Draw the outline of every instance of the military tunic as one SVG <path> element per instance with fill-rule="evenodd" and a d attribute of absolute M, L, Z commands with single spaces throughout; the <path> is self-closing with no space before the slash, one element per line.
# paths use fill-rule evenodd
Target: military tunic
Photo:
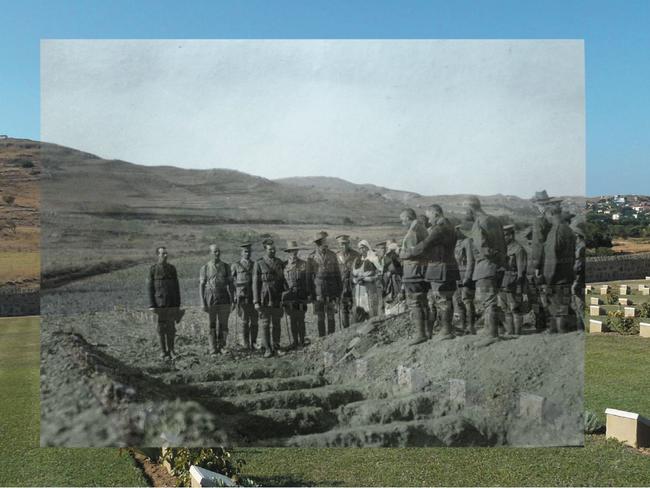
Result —
<path fill-rule="evenodd" d="M 324 250 L 317 249 L 310 254 L 308 261 L 309 274 L 313 282 L 313 292 L 315 300 L 314 305 L 314 311 L 317 316 L 317 324 L 320 337 L 335 332 L 335 319 L 336 303 L 339 299 L 343 291 L 343 285 L 337 257 L 335 253 L 328 249 Z M 325 318 L 327 315 L 327 331 L 325 327 Z"/>
<path fill-rule="evenodd" d="M 162 352 L 164 356 L 170 357 L 174 350 L 175 324 L 180 316 L 180 312 L 179 308 L 181 303 L 180 288 L 176 268 L 172 265 L 165 262 L 155 264 L 150 268 L 147 283 L 147 287 L 149 302 L 149 307 L 153 309 L 156 316 L 158 333 Z"/>
<path fill-rule="evenodd" d="M 353 304 L 354 286 L 352 282 L 352 273 L 355 261 L 360 257 L 360 253 L 350 248 L 347 252 L 342 250 L 336 253 L 337 259 L 339 264 L 342 284 L 341 305 L 343 327 L 346 328 L 350 325 L 350 316 Z"/>
<path fill-rule="evenodd" d="M 237 313 L 242 322 L 242 328 L 239 339 L 240 345 L 247 348 L 253 348 L 256 343 L 258 332 L 258 314 L 254 307 L 252 285 L 254 262 L 249 259 L 242 259 L 231 265 L 232 278 L 235 289 L 235 301 L 237 305 Z"/>
<path fill-rule="evenodd" d="M 200 269 L 199 285 L 201 302 L 204 309 L 208 314 L 209 320 L 209 331 L 210 347 L 213 353 L 226 346 L 228 333 L 228 325 L 230 313 L 230 306 L 232 299 L 232 284 L 230 266 L 222 261 L 215 262 L 211 260 Z"/>
<path fill-rule="evenodd" d="M 266 256 L 255 261 L 253 272 L 253 302 L 260 307 L 259 311 L 262 333 L 262 346 L 267 352 L 279 349 L 281 337 L 281 320 L 283 313 L 282 306 L 282 295 L 286 288 L 283 269 L 283 262 L 278 258 Z"/>
<path fill-rule="evenodd" d="M 284 266 L 284 275 L 286 283 L 286 290 L 283 294 L 282 301 L 283 307 L 289 317 L 292 335 L 292 344 L 296 346 L 305 344 L 305 317 L 308 301 L 311 294 L 310 287 L 311 289 L 307 262 L 297 258 L 294 260 L 288 260 Z"/>

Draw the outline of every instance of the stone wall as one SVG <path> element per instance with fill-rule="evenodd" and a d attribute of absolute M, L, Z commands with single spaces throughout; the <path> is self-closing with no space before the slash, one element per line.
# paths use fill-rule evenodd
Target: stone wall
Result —
<path fill-rule="evenodd" d="M 634 279 L 643 279 L 647 276 L 650 276 L 650 253 L 643 253 L 638 254 L 615 256 L 591 257 L 587 258 L 586 269 L 586 283 Z"/>
<path fill-rule="evenodd" d="M 31 290 L 27 291 L 17 290 L 3 290 L 0 293 L 0 317 L 23 316 L 40 315 L 40 294 L 39 290 Z"/>

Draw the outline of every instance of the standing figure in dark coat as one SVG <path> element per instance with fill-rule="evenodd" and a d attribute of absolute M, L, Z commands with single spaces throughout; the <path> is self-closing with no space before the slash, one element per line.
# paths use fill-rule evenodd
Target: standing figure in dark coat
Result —
<path fill-rule="evenodd" d="M 343 286 L 339 264 L 335 253 L 329 250 L 327 240 L 328 234 L 322 230 L 312 239 L 317 248 L 310 255 L 308 260 L 309 272 L 313 280 L 314 306 L 314 311 L 317 316 L 317 321 L 319 336 L 335 333 L 335 317 L 337 304 L 343 291 Z M 325 327 L 325 317 L 327 317 L 327 331 Z"/>
<path fill-rule="evenodd" d="M 504 326 L 507 334 L 514 335 L 520 335 L 523 323 L 523 293 L 526 287 L 527 254 L 525 249 L 515 238 L 515 229 L 514 225 L 507 225 L 503 227 L 505 240 L 507 247 L 507 255 L 506 268 L 501 286 L 502 292 L 500 295 L 502 308 L 505 316 Z"/>
<path fill-rule="evenodd" d="M 427 217 L 431 225 L 425 238 L 413 247 L 403 247 L 401 254 L 402 259 L 417 258 L 426 259 L 426 267 L 425 280 L 429 283 L 432 296 L 432 314 L 439 318 L 442 329 L 442 340 L 455 338 L 452 325 L 453 311 L 453 296 L 457 286 L 457 282 L 460 277 L 454 253 L 457 238 L 455 228 L 444 215 L 442 209 L 439 205 L 434 204 L 426 209 Z M 429 326 L 428 337 L 432 336 L 432 328 Z"/>
<path fill-rule="evenodd" d="M 225 352 L 227 348 L 228 324 L 231 308 L 233 289 L 230 265 L 220 260 L 220 249 L 215 243 L 209 246 L 210 252 L 210 260 L 200 269 L 199 288 L 202 310 L 208 314 L 209 320 L 209 351 L 212 356 Z"/>
<path fill-rule="evenodd" d="M 464 334 L 476 334 L 475 323 L 476 316 L 475 305 L 475 284 L 472 278 L 474 267 L 474 252 L 472 248 L 472 238 L 465 235 L 464 230 L 468 231 L 469 229 L 463 229 L 463 225 L 458 225 L 456 228 L 458 239 L 454 250 L 454 254 L 459 270 L 459 275 L 458 288 L 454 295 L 454 305 L 458 313 L 460 321 Z"/>
<path fill-rule="evenodd" d="M 400 218 L 403 225 L 408 228 L 407 232 L 402 241 L 400 257 L 402 261 L 403 273 L 403 284 L 405 289 L 407 305 L 410 312 L 410 317 L 416 328 L 416 337 L 411 341 L 411 345 L 419 344 L 427 340 L 426 320 L 428 313 L 427 293 L 429 289 L 429 285 L 425 278 L 427 258 L 415 255 L 406 257 L 405 249 L 409 254 L 413 248 L 424 240 L 428 234 L 426 228 L 417 218 L 415 211 L 410 208 L 401 211 Z"/>
<path fill-rule="evenodd" d="M 262 346 L 266 359 L 276 353 L 281 356 L 280 344 L 281 338 L 281 319 L 283 315 L 282 304 L 282 296 L 286 286 L 284 275 L 284 265 L 282 261 L 275 257 L 276 249 L 272 240 L 268 239 L 264 241 L 265 255 L 255 262 L 253 274 L 253 298 L 256 310 L 259 312 L 262 338 Z"/>
<path fill-rule="evenodd" d="M 576 238 L 569 225 L 563 220 L 561 207 L 558 205 L 551 208 L 550 214 L 552 224 L 545 241 L 544 248 L 543 287 L 549 313 L 552 319 L 549 329 L 551 333 L 568 331 L 567 317 L 569 313 L 569 307 L 571 303 L 571 289 L 574 282 L 574 270 L 576 250 Z"/>
<path fill-rule="evenodd" d="M 176 268 L 167 262 L 168 254 L 165 247 L 158 247 L 156 251 L 158 261 L 150 269 L 147 284 L 149 307 L 157 316 L 157 330 L 161 347 L 161 359 L 172 359 L 174 355 L 175 323 L 180 320 L 181 313 L 179 309 L 181 302 L 179 283 Z"/>
<path fill-rule="evenodd" d="M 584 320 L 585 306 L 585 265 L 586 253 L 585 230 L 585 224 L 584 217 L 579 216 L 574 219 L 572 227 L 576 235 L 576 245 L 574 269 L 574 280 L 571 291 L 573 308 L 577 318 L 577 328 L 580 332 L 585 330 Z"/>
<path fill-rule="evenodd" d="M 341 248 L 336 254 L 340 269 L 342 287 L 342 291 L 340 299 L 341 319 L 343 328 L 349 327 L 350 323 L 350 317 L 353 306 L 353 297 L 354 293 L 352 281 L 352 269 L 355 262 L 359 256 L 358 252 L 351 248 L 350 243 L 350 236 L 344 234 L 335 237 Z"/>
<path fill-rule="evenodd" d="M 240 345 L 246 349 L 251 349 L 255 348 L 258 334 L 258 314 L 255 309 L 253 301 L 252 282 L 254 262 L 251 258 L 251 244 L 247 242 L 241 245 L 241 259 L 231 265 L 232 278 L 235 288 L 234 303 L 235 301 L 238 317 L 241 321 L 242 328 L 239 334 L 238 340 Z"/>
<path fill-rule="evenodd" d="M 292 339 L 290 348 L 294 349 L 305 346 L 306 336 L 305 318 L 307 307 L 311 293 L 311 280 L 309 274 L 307 262 L 299 258 L 298 254 L 301 249 L 298 245 L 296 241 L 288 241 L 287 246 L 283 251 L 289 255 L 288 261 L 284 264 L 284 275 L 286 283 L 286 290 L 282 296 L 282 304 L 285 312 L 289 317 Z"/>
<path fill-rule="evenodd" d="M 383 245 L 386 250 L 384 255 L 380 259 L 380 265 L 382 272 L 382 295 L 384 304 L 390 304 L 400 299 L 402 290 L 402 279 L 403 271 L 401 262 L 399 256 L 399 245 L 394 241 L 386 241 Z"/>
<path fill-rule="evenodd" d="M 469 215 L 474 221 L 471 233 L 472 241 L 472 248 L 474 252 L 474 270 L 472 278 L 476 285 L 476 299 L 483 316 L 488 336 L 487 345 L 498 338 L 499 322 L 499 308 L 498 301 L 499 287 L 506 263 L 506 246 L 502 226 L 498 219 L 485 213 L 478 198 L 474 196 L 468 199 Z"/>

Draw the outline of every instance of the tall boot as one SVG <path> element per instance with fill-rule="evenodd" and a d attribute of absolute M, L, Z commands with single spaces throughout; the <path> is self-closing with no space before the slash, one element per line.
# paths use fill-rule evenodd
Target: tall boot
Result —
<path fill-rule="evenodd" d="M 161 358 L 165 358 L 168 354 L 166 340 L 165 334 L 159 327 L 158 335 L 161 348 Z"/>
<path fill-rule="evenodd" d="M 280 349 L 281 336 L 281 331 L 282 319 L 281 315 L 274 315 L 272 319 L 272 347 L 276 351 Z"/>
<path fill-rule="evenodd" d="M 426 316 L 426 334 L 429 339 L 433 336 L 435 326 L 438 319 L 438 314 L 436 306 L 429 306 L 427 303 Z"/>
<path fill-rule="evenodd" d="M 344 307 L 342 311 L 342 315 L 341 317 L 342 323 L 342 327 L 347 329 L 350 325 L 350 311 L 348 307 Z"/>
<path fill-rule="evenodd" d="M 208 335 L 209 343 L 209 351 L 210 355 L 215 356 L 219 354 L 219 350 L 217 341 L 216 328 L 210 328 L 209 331 L 209 337 Z"/>
<path fill-rule="evenodd" d="M 267 358 L 272 356 L 273 352 L 271 344 L 271 333 L 270 329 L 271 325 L 271 321 L 270 317 L 261 317 L 261 345 L 264 350 L 264 357 Z"/>
<path fill-rule="evenodd" d="M 499 329 L 499 325 L 498 314 L 496 310 L 487 310 L 485 313 L 486 329 L 487 327 L 488 336 L 492 338 L 497 338 L 499 335 L 498 331 Z"/>
<path fill-rule="evenodd" d="M 415 323 L 417 336 L 408 344 L 410 345 L 416 345 L 427 341 L 427 335 L 426 312 L 421 308 L 417 308 L 411 310 L 411 320 Z"/>
<path fill-rule="evenodd" d="M 246 349 L 250 349 L 250 344 L 249 340 L 250 332 L 250 327 L 249 323 L 242 321 L 242 327 L 238 334 L 238 343 L 242 348 Z"/>
<path fill-rule="evenodd" d="M 469 333 L 468 326 L 467 313 L 464 305 L 460 304 L 458 304 L 458 314 L 459 322 L 462 328 L 463 334 L 467 334 Z"/>
<path fill-rule="evenodd" d="M 302 341 L 300 339 L 300 323 L 299 325 L 300 320 L 299 315 L 298 317 L 299 312 L 294 312 L 290 318 L 290 323 L 292 339 L 292 348 L 296 348 L 300 345 L 302 345 Z"/>
<path fill-rule="evenodd" d="M 505 316 L 504 324 L 505 332 L 507 335 L 513 335 L 514 333 L 514 323 L 513 314 L 511 313 L 506 313 Z"/>
<path fill-rule="evenodd" d="M 175 328 L 172 324 L 172 326 L 168 332 L 167 337 L 167 347 L 168 355 L 173 358 L 176 354 L 174 348 L 175 338 L 176 330 L 175 332 Z"/>
<path fill-rule="evenodd" d="M 333 334 L 335 331 L 336 324 L 335 319 L 335 315 L 333 311 L 328 311 L 327 316 L 327 324 L 328 334 Z"/>
<path fill-rule="evenodd" d="M 515 313 L 513 319 L 514 317 L 514 334 L 518 336 L 521 335 L 523 326 L 523 320 L 524 318 L 522 314 L 518 313 Z"/>
<path fill-rule="evenodd" d="M 326 335 L 325 316 L 325 311 L 323 310 L 322 312 L 318 312 L 317 315 L 317 325 L 318 329 L 319 337 L 323 337 Z"/>
<path fill-rule="evenodd" d="M 441 340 L 446 340 L 453 339 L 455 336 L 453 330 L 452 317 L 453 319 L 453 307 L 450 302 L 447 302 L 444 308 L 440 307 L 441 309 L 439 314 L 441 323 L 442 331 L 441 329 L 442 335 Z"/>
<path fill-rule="evenodd" d="M 469 329 L 469 334 L 475 335 L 476 333 L 475 323 L 476 317 L 475 306 L 473 300 L 468 300 L 465 304 L 466 313 L 468 329 Z"/>
<path fill-rule="evenodd" d="M 220 334 L 219 342 L 219 346 L 222 352 L 226 352 L 228 349 L 227 344 L 228 332 L 229 331 L 225 330 Z"/>
<path fill-rule="evenodd" d="M 258 336 L 258 328 L 259 328 L 257 315 L 251 317 L 249 330 L 250 334 L 250 347 L 253 349 L 260 349 L 261 347 L 259 343 Z M 247 340 L 248 342 L 248 335 Z"/>

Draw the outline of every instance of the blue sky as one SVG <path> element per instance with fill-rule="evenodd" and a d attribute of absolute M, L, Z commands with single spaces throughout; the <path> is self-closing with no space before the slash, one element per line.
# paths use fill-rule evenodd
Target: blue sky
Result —
<path fill-rule="evenodd" d="M 584 39 L 586 64 L 587 156 L 587 194 L 592 195 L 607 193 L 650 193 L 650 28 L 650 1 L 445 1 L 246 1 L 28 1 L 0 0 L 0 16 L 3 28 L 0 37 L 0 133 L 39 140 L 39 40 L 47 38 L 204 38 L 230 38 L 249 39 L 272 38 L 345 38 L 535 39 Z"/>

